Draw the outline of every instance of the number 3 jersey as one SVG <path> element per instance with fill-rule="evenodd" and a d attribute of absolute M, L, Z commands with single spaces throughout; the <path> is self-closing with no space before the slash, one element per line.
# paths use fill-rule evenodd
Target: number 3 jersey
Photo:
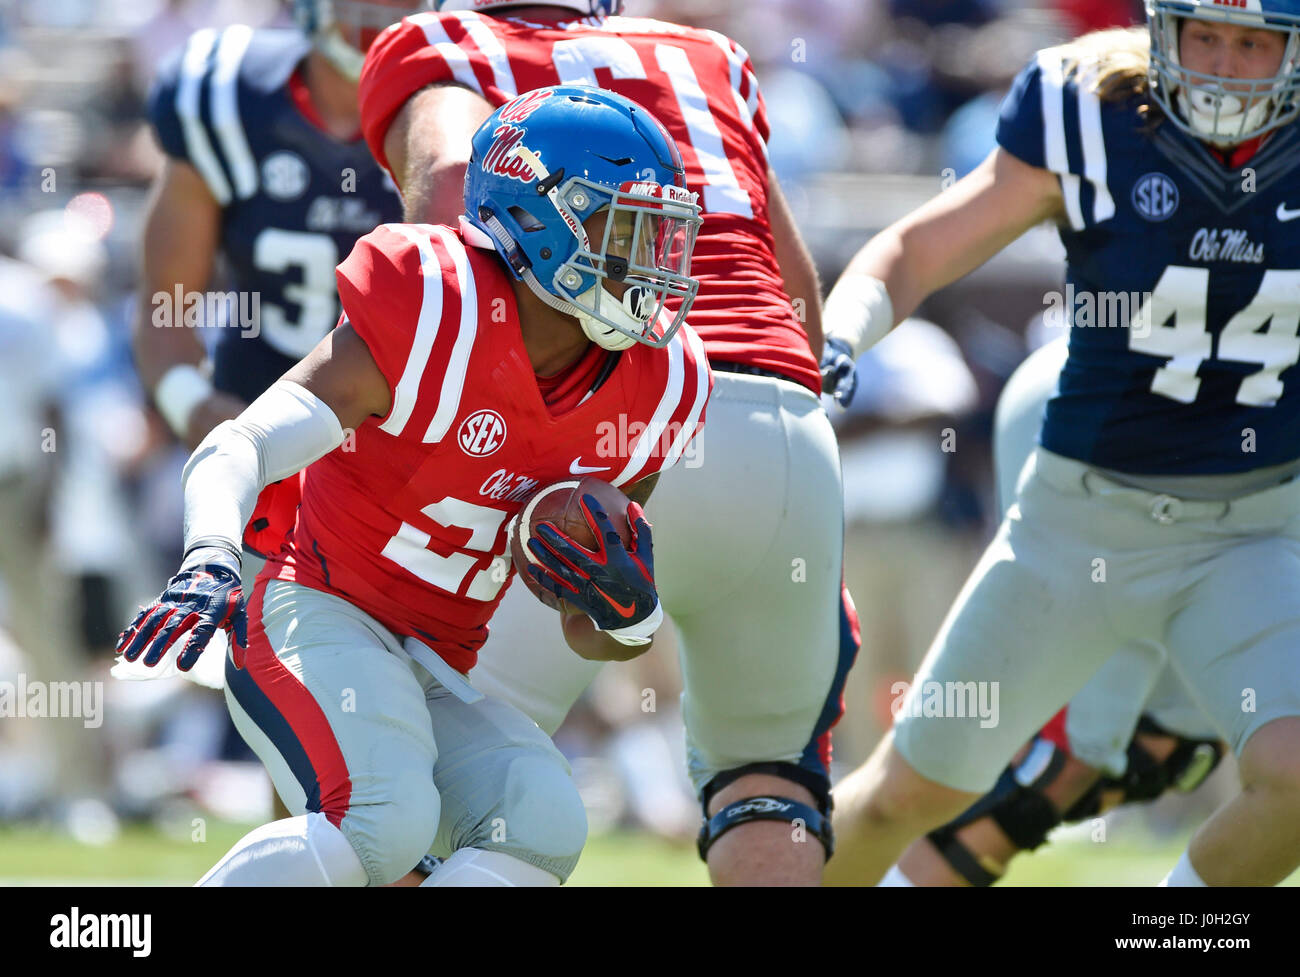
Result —
<path fill-rule="evenodd" d="M 1093 90 L 1090 68 L 1066 69 L 1060 49 L 1047 49 L 1019 75 L 1002 108 L 996 139 L 1003 149 L 1032 165 L 1058 173 L 1068 221 L 1060 231 L 1067 253 L 1065 293 L 1046 297 L 1049 325 L 1070 323 L 1069 356 L 1046 412 L 1040 443 L 1048 450 L 1095 465 L 1134 474 L 1204 475 L 1235 473 L 1285 463 L 1300 456 L 1300 336 L 1300 128 L 1294 123 L 1268 135 L 1249 158 L 1226 164 L 1210 147 L 1164 120 L 1151 127 L 1139 114 L 1139 99 L 1104 103 Z"/>
<path fill-rule="evenodd" d="M 335 139 L 308 119 L 313 111 L 295 72 L 311 48 L 298 32 L 233 26 L 221 31 L 206 29 L 196 32 L 160 70 L 149 99 L 149 116 L 165 153 L 196 168 L 221 208 L 220 247 L 226 273 L 223 285 L 235 293 L 220 324 L 213 353 L 215 387 L 251 402 L 320 341 L 339 319 L 333 269 L 360 236 L 383 222 L 401 220 L 401 202 L 395 188 L 360 138 L 347 142 Z M 170 296 L 178 325 L 184 322 L 177 301 Z"/>
<path fill-rule="evenodd" d="M 391 409 L 385 418 L 370 418 L 337 449 L 306 469 L 296 527 L 265 572 L 343 597 L 398 634 L 421 637 L 455 668 L 467 672 L 487 634 L 487 624 L 514 570 L 507 553 L 507 526 L 537 487 L 590 474 L 624 488 L 673 465 L 682 455 L 702 422 L 712 379 L 699 336 L 684 325 L 664 350 L 638 344 L 608 357 L 590 394 L 556 416 L 544 400 L 521 336 L 516 300 L 505 270 L 486 237 L 462 222 L 460 231 L 427 225 L 384 225 L 360 240 L 336 273 L 345 317 L 369 349 L 393 392 Z"/>
<path fill-rule="evenodd" d="M 598 86 L 634 100 L 661 121 L 681 150 L 689 189 L 699 192 L 704 217 L 691 258 L 691 274 L 701 284 L 689 318 L 714 361 L 729 361 L 775 372 L 820 393 L 820 373 L 795 306 L 783 287 L 769 215 L 766 109 L 747 53 L 720 33 L 639 18 L 609 17 L 541 23 L 458 11 L 415 14 L 381 34 L 369 51 L 360 86 L 361 123 L 375 157 L 387 166 L 382 142 L 395 115 L 415 92 L 428 85 L 446 82 L 465 86 L 498 108 L 520 93 L 561 83 Z"/>

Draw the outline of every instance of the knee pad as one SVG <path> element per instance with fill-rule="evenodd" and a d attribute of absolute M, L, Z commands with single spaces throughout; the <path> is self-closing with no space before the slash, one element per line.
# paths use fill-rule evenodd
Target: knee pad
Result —
<path fill-rule="evenodd" d="M 430 773 L 413 773 L 395 779 L 387 798 L 381 802 L 349 806 L 340 826 L 364 866 L 370 886 L 386 885 L 399 879 L 409 872 L 429 850 L 436 836 L 441 810 L 441 800 Z"/>
<path fill-rule="evenodd" d="M 575 784 L 558 757 L 535 753 L 527 753 L 510 760 L 499 802 L 479 816 L 473 830 L 457 837 L 456 848 L 473 848 L 504 853 L 566 880 L 576 865 L 586 841 L 588 828 L 585 809 Z"/>
<path fill-rule="evenodd" d="M 1134 736 L 1128 747 L 1126 769 L 1122 777 L 1105 777 L 1065 815 L 1067 820 L 1079 820 L 1099 813 L 1102 791 L 1119 790 L 1122 794 L 1122 803 L 1152 801 L 1171 788 L 1187 793 L 1199 786 L 1217 766 L 1223 757 L 1224 747 L 1219 740 L 1186 738 L 1163 728 L 1148 715 L 1142 715 L 1135 732 L 1171 737 L 1177 740 L 1177 746 L 1163 762 L 1151 756 Z"/>
<path fill-rule="evenodd" d="M 766 762 L 750 764 L 723 772 L 712 779 L 701 794 L 705 818 L 697 840 L 697 849 L 701 859 L 707 861 L 707 851 L 721 835 L 740 824 L 761 820 L 785 821 L 803 830 L 821 843 L 828 861 L 833 853 L 834 842 L 831 820 L 831 799 L 828 779 L 794 764 L 782 762 Z M 769 794 L 742 798 L 727 805 L 710 819 L 707 812 L 711 798 L 727 785 L 748 774 L 766 774 L 783 778 L 807 788 L 817 800 L 817 809 L 790 798 Z"/>
<path fill-rule="evenodd" d="M 959 829 L 983 817 L 990 817 L 1018 848 L 1031 851 L 1043 844 L 1051 830 L 1063 821 L 1062 815 L 1042 792 L 1054 780 L 1064 766 L 1067 754 L 1048 739 L 1037 738 L 1022 762 L 1006 768 L 992 789 L 958 817 L 925 836 L 953 869 L 973 886 L 989 886 L 999 877 L 955 836 Z"/>

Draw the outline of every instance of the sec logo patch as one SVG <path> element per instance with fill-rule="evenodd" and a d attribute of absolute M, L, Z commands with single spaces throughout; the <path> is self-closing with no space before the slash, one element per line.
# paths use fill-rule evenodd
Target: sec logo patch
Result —
<path fill-rule="evenodd" d="M 1179 201 L 1178 187 L 1168 176 L 1158 171 L 1142 176 L 1133 187 L 1131 199 L 1134 207 L 1141 216 L 1150 221 L 1157 222 L 1165 220 L 1176 211 Z"/>
<path fill-rule="evenodd" d="M 484 457 L 492 454 L 499 449 L 504 442 L 507 433 L 504 419 L 496 411 L 485 409 L 476 412 L 465 418 L 458 430 L 458 441 L 462 449 L 471 456 Z"/>
<path fill-rule="evenodd" d="M 304 159 L 294 152 L 283 150 L 272 153 L 263 160 L 261 168 L 262 184 L 266 194 L 276 200 L 285 201 L 297 199 L 307 190 L 311 180 L 310 169 Z"/>

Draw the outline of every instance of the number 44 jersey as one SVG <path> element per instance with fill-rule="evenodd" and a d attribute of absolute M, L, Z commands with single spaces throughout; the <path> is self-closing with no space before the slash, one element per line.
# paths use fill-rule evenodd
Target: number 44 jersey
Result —
<path fill-rule="evenodd" d="M 361 236 L 385 221 L 401 220 L 401 202 L 393 183 L 374 161 L 362 140 L 338 141 L 318 125 L 298 69 L 311 48 L 298 32 L 233 26 L 221 31 L 206 29 L 196 32 L 160 70 L 149 99 L 150 120 L 166 154 L 196 168 L 221 210 L 219 250 L 226 267 L 224 286 L 232 297 L 228 304 L 204 301 L 201 307 L 219 309 L 214 359 L 216 387 L 251 402 L 320 341 L 339 319 L 333 269 Z M 170 295 L 176 326 L 198 324 L 182 317 L 180 305 Z"/>
<path fill-rule="evenodd" d="M 507 554 L 507 527 L 537 487 L 590 475 L 626 489 L 681 459 L 701 423 L 712 380 L 702 342 L 685 324 L 663 350 L 637 343 L 623 352 L 605 354 L 586 397 L 573 396 L 559 413 L 544 400 L 522 339 L 515 299 L 506 270 L 485 236 L 462 221 L 460 231 L 427 225 L 385 225 L 360 240 L 336 274 L 345 317 L 369 349 L 392 389 L 392 406 L 385 418 L 370 418 L 337 449 L 306 469 L 296 527 L 264 572 L 345 598 L 399 635 L 420 637 L 456 669 L 468 672 L 487 633 L 486 626 L 514 570 Z"/>
<path fill-rule="evenodd" d="M 1089 67 L 1066 68 L 1059 49 L 1046 49 L 1020 74 L 1003 105 L 997 136 L 999 146 L 1025 162 L 1058 173 L 1068 219 L 1060 233 L 1067 252 L 1065 292 L 1047 297 L 1048 324 L 1071 325 L 1068 359 L 1046 413 L 1040 443 L 1053 452 L 1106 468 L 1138 475 L 1225 475 L 1280 464 L 1300 456 L 1300 211 L 1300 129 L 1294 122 L 1225 158 L 1168 122 L 1142 118 L 1138 99 L 1104 103 L 1094 91 Z"/>

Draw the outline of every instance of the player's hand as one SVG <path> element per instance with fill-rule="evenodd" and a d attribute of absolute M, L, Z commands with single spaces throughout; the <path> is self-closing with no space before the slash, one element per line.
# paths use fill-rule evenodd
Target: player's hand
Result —
<path fill-rule="evenodd" d="M 228 632 L 236 667 L 242 667 L 246 638 L 246 617 L 240 577 L 239 561 L 233 553 L 220 547 L 198 547 L 189 554 L 160 597 L 142 610 L 118 639 L 117 650 L 127 662 L 134 662 L 143 654 L 145 667 L 155 667 L 179 637 L 193 630 L 181 653 L 176 665 L 181 672 L 189 671 L 217 629 Z"/>
<path fill-rule="evenodd" d="M 191 450 L 195 449 L 212 430 L 222 422 L 238 417 L 248 405 L 242 399 L 221 391 L 214 391 L 195 406 L 189 416 L 185 440 Z"/>
<path fill-rule="evenodd" d="M 833 337 L 826 337 L 820 365 L 823 392 L 833 394 L 836 402 L 843 408 L 847 408 L 853 399 L 857 384 L 856 365 L 851 348 L 843 340 Z"/>
<path fill-rule="evenodd" d="M 550 523 L 540 523 L 528 545 L 541 564 L 528 566 L 528 571 L 542 587 L 588 614 L 597 628 L 625 644 L 647 644 L 662 617 L 654 581 L 651 528 L 639 503 L 629 503 L 627 514 L 632 546 L 629 552 L 607 514 L 592 494 L 583 495 L 581 509 L 597 540 L 596 552 L 580 546 Z"/>

